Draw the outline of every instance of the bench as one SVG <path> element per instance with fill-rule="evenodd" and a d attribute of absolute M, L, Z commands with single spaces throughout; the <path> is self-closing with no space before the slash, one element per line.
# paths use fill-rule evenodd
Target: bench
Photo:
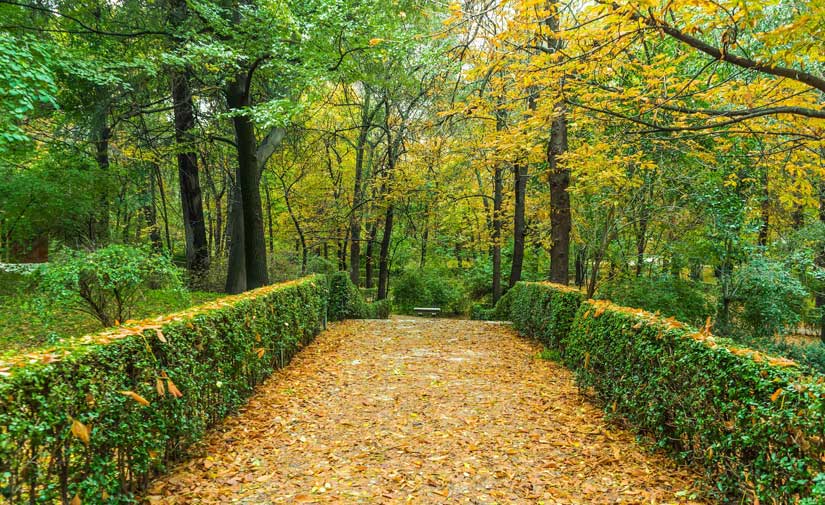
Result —
<path fill-rule="evenodd" d="M 417 316 L 429 315 L 433 316 L 439 314 L 441 311 L 441 309 L 436 307 L 415 307 L 413 309 Z"/>

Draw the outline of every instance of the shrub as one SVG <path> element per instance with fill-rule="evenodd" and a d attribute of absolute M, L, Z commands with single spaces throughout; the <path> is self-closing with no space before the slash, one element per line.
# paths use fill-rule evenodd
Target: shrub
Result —
<path fill-rule="evenodd" d="M 340 271 L 335 273 L 329 277 L 329 284 L 330 294 L 328 312 L 329 319 L 334 321 L 346 319 L 385 319 L 389 317 L 391 307 L 388 300 L 381 300 L 371 303 L 366 302 L 362 293 L 351 281 L 347 272 Z"/>
<path fill-rule="evenodd" d="M 671 316 L 683 321 L 702 326 L 708 316 L 714 315 L 714 307 L 712 298 L 706 292 L 701 283 L 685 280 L 668 275 L 661 275 L 653 277 L 626 277 L 606 282 L 599 289 L 597 298 L 608 299 L 619 305 L 634 307 L 640 307 L 652 312 L 658 312 L 666 316 Z"/>
<path fill-rule="evenodd" d="M 667 449 L 683 460 L 704 465 L 710 478 L 724 497 L 738 500 L 742 496 L 767 502 L 790 503 L 809 494 L 816 475 L 823 470 L 825 414 L 824 388 L 805 375 L 805 371 L 789 360 L 773 358 L 701 332 L 670 319 L 663 319 L 642 311 L 623 308 L 604 302 L 587 302 L 580 308 L 568 339 L 565 360 L 575 371 L 582 386 L 593 388 L 612 413 L 620 415 L 641 431 L 652 436 L 660 447 Z"/>
<path fill-rule="evenodd" d="M 393 284 L 392 290 L 394 306 L 402 313 L 412 313 L 414 307 L 426 306 L 431 307 L 440 307 L 444 313 L 460 314 L 467 310 L 463 289 L 458 281 L 451 279 L 443 273 L 429 270 L 414 270 L 403 273 Z"/>
<path fill-rule="evenodd" d="M 20 356 L 19 362 L 0 363 L 0 488 L 11 502 L 68 503 L 76 497 L 83 503 L 130 503 L 152 476 L 183 456 L 192 444 L 203 436 L 205 430 L 241 405 L 252 392 L 253 387 L 282 365 L 320 330 L 326 303 L 326 283 L 318 276 L 268 287 L 235 296 L 223 298 L 181 313 L 103 332 L 78 342 L 75 348 L 63 355 Z"/>
<path fill-rule="evenodd" d="M 146 288 L 163 286 L 181 287 L 180 273 L 167 257 L 151 253 L 147 250 L 123 245 L 111 245 L 94 251 L 62 250 L 53 261 L 41 270 L 38 281 L 43 295 L 71 310 L 92 314 L 105 328 L 128 318 L 138 298 Z"/>
<path fill-rule="evenodd" d="M 736 299 L 740 302 L 742 308 L 740 318 L 751 335 L 758 337 L 768 337 L 794 328 L 799 321 L 807 292 L 796 277 L 789 272 L 782 264 L 761 258 L 757 258 L 735 272 L 734 283 L 737 287 Z"/>
<path fill-rule="evenodd" d="M 564 340 L 570 330 L 574 314 L 585 297 L 583 293 L 575 288 L 549 283 L 535 283 L 519 282 L 510 291 L 510 299 L 504 303 L 509 305 L 510 319 L 517 330 L 525 334 L 535 337 L 545 345 L 560 350 L 564 350 Z"/>
<path fill-rule="evenodd" d="M 557 328 L 569 323 L 570 333 L 560 335 L 560 343 L 549 339 L 552 349 L 560 350 L 565 364 L 573 370 L 581 387 L 596 394 L 610 416 L 619 416 L 684 462 L 703 465 L 718 499 L 737 503 L 760 500 L 767 503 L 825 503 L 825 387 L 812 371 L 784 358 L 773 358 L 677 322 L 641 310 L 624 308 L 605 301 L 583 301 L 573 316 L 566 308 L 553 308 L 556 297 L 571 294 L 570 289 L 547 284 L 518 284 L 512 302 L 513 325 L 526 334 L 546 339 L 547 313 L 558 313 Z"/>

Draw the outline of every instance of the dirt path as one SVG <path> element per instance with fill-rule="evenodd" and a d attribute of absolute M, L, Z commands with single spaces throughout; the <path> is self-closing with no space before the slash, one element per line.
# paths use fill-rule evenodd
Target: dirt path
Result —
<path fill-rule="evenodd" d="M 605 423 L 600 410 L 580 397 L 569 372 L 557 364 L 534 358 L 540 347 L 515 335 L 509 327 L 493 323 L 436 319 L 395 319 L 387 321 L 352 321 L 336 324 L 300 353 L 292 365 L 267 380 L 241 414 L 226 421 L 206 442 L 204 456 L 183 464 L 151 487 L 149 501 L 167 503 L 628 503 L 690 503 L 683 497 L 697 476 L 638 446 L 630 433 Z"/>

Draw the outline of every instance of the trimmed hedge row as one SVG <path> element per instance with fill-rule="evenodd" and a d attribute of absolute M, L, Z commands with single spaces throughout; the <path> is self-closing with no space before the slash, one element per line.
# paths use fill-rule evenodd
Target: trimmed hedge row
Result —
<path fill-rule="evenodd" d="M 512 289 L 510 315 L 516 329 L 560 351 L 566 365 L 574 371 L 580 385 L 597 394 L 609 415 L 622 418 L 681 461 L 703 466 L 716 498 L 728 502 L 796 503 L 807 504 L 825 503 L 825 391 L 823 378 L 789 360 L 767 356 L 675 321 L 639 310 L 616 306 L 608 302 L 588 300 L 571 288 L 544 283 L 521 283 Z"/>
<path fill-rule="evenodd" d="M 171 462 L 181 459 L 187 448 L 202 437 L 206 429 L 243 404 L 255 386 L 280 367 L 317 334 L 323 323 L 327 302 L 327 283 L 320 275 L 213 301 L 185 312 L 122 327 L 89 337 L 65 355 L 45 354 L 27 356 L 24 363 L 0 363 L 0 493 L 10 502 L 51 503 L 133 503 L 138 492 Z"/>
<path fill-rule="evenodd" d="M 366 302 L 363 293 L 351 280 L 348 273 L 341 271 L 331 275 L 329 279 L 330 296 L 328 313 L 330 320 L 335 321 L 347 319 L 385 319 L 389 317 L 391 307 L 388 299 L 380 300 L 370 303 Z"/>

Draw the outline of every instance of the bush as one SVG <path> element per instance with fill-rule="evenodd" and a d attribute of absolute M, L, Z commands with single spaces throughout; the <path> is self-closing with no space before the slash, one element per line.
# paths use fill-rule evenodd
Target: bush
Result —
<path fill-rule="evenodd" d="M 320 330 L 326 303 L 326 282 L 317 276 L 217 300 L 190 310 L 137 324 L 113 329 L 85 339 L 66 355 L 42 354 L 34 360 L 28 355 L 0 365 L 0 488 L 10 502 L 67 503 L 76 496 L 83 503 L 130 503 L 151 477 L 185 455 L 187 448 L 202 437 L 206 429 L 240 406 L 262 380 L 284 364 Z"/>
<path fill-rule="evenodd" d="M 151 286 L 182 287 L 180 273 L 168 258 L 152 253 L 147 250 L 123 245 L 112 245 L 93 251 L 78 251 L 64 248 L 54 260 L 40 271 L 38 281 L 41 294 L 71 310 L 93 315 L 105 328 L 128 318 L 142 292 Z"/>
<path fill-rule="evenodd" d="M 335 273 L 329 277 L 329 284 L 330 294 L 328 312 L 329 319 L 333 321 L 348 319 L 387 319 L 390 314 L 390 304 L 388 300 L 381 300 L 371 303 L 366 302 L 362 293 L 351 281 L 347 272 L 340 271 Z"/>
<path fill-rule="evenodd" d="M 510 289 L 501 297 L 494 307 L 486 307 L 481 304 L 473 304 L 471 308 L 471 319 L 476 320 L 494 320 L 498 321 L 507 320 L 511 320 L 511 302 L 513 295 L 519 291 L 519 289 Z"/>
<path fill-rule="evenodd" d="M 581 385 L 595 390 L 613 414 L 620 415 L 641 431 L 652 436 L 660 447 L 667 449 L 683 460 L 704 465 L 721 496 L 739 502 L 743 496 L 752 500 L 757 496 L 764 502 L 791 503 L 810 494 L 814 479 L 823 470 L 825 413 L 825 388 L 806 375 L 807 371 L 788 360 L 770 357 L 696 330 L 670 319 L 663 319 L 642 311 L 619 307 L 605 302 L 587 302 L 580 308 L 568 339 L 565 360 L 576 372 Z"/>
<path fill-rule="evenodd" d="M 805 298 L 808 294 L 797 278 L 790 273 L 782 264 L 764 259 L 758 258 L 736 271 L 734 275 L 734 283 L 737 287 L 736 300 L 740 302 L 742 308 L 740 318 L 749 333 L 757 337 L 768 337 L 794 328 L 800 320 Z"/>
<path fill-rule="evenodd" d="M 569 311 L 573 298 L 570 288 L 528 283 L 517 286 L 512 303 L 513 324 L 522 332 L 544 339 L 552 349 L 560 350 L 565 364 L 573 370 L 582 389 L 594 392 L 605 405 L 607 414 L 620 417 L 682 461 L 702 465 L 718 499 L 735 503 L 760 500 L 767 503 L 825 503 L 825 488 L 825 387 L 812 371 L 793 362 L 736 346 L 733 342 L 641 310 L 625 308 L 603 301 L 583 301 L 573 316 Z M 547 335 L 551 314 L 556 314 L 555 329 L 569 325 L 570 332 Z"/>
<path fill-rule="evenodd" d="M 514 326 L 518 331 L 536 338 L 548 347 L 564 351 L 564 341 L 570 330 L 574 314 L 585 297 L 583 293 L 575 288 L 549 283 L 535 283 L 519 282 L 510 291 L 510 299 L 504 303 L 509 306 L 510 318 Z"/>
<path fill-rule="evenodd" d="M 416 270 L 403 273 L 393 284 L 392 291 L 394 305 L 399 312 L 407 314 L 413 313 L 413 308 L 422 306 L 431 307 L 440 307 L 443 313 L 459 314 L 464 313 L 468 309 L 463 289 L 458 281 L 450 279 L 443 273 L 427 270 Z"/>
<path fill-rule="evenodd" d="M 606 282 L 599 289 L 597 298 L 610 300 L 617 304 L 632 307 L 640 307 L 652 312 L 658 312 L 666 316 L 671 316 L 683 321 L 698 325 L 703 325 L 707 317 L 714 315 L 714 306 L 712 298 L 706 292 L 702 284 L 666 275 L 652 277 L 626 277 Z"/>

